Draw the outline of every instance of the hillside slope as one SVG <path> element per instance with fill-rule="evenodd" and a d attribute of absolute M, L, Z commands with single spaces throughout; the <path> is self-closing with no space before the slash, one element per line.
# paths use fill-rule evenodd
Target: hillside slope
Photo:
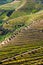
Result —
<path fill-rule="evenodd" d="M 27 64 L 33 65 L 32 64 L 34 65 L 37 64 L 35 65 L 40 64 L 40 65 L 43 64 L 43 16 L 42 12 L 43 14 L 42 10 L 41 12 L 39 12 L 35 14 L 29 15 L 32 17 L 28 20 L 26 21 L 29 22 L 30 21 L 31 22 L 30 25 L 25 26 L 27 27 L 22 27 L 22 28 L 14 32 L 13 32 L 12 36 L 4 41 L 0 44 L 0 55 L 1 53 L 0 58 L 0 63 L 6 65 L 6 64 L 9 65 L 15 65 L 13 64 L 17 65 L 21 64 L 19 65 L 24 64 L 24 65 Z M 36 15 L 36 16 L 35 17 L 35 15 Z M 34 17 L 33 18 L 33 16 L 34 16 Z M 21 45 L 22 45 L 22 46 L 21 47 Z M 6 51 L 6 52 L 5 53 L 5 51 Z M 38 61 L 39 61 L 39 62 L 38 63 Z"/>
<path fill-rule="evenodd" d="M 17 12 L 13 12 L 11 16 L 11 18 L 14 18 L 20 16 L 26 15 L 31 13 L 35 13 L 43 9 L 43 1 L 41 0 L 25 0 L 25 3 L 24 0 L 23 1 L 21 0 L 23 3 L 21 4 L 22 5 L 17 8 L 17 10 L 16 8 Z M 16 13 L 17 13 L 17 14 L 16 15 Z M 24 14 L 23 15 L 23 13 L 24 13 Z"/>
<path fill-rule="evenodd" d="M 43 0 L 3 0 L 4 1 L 6 2 L 4 4 L 1 0 L 2 3 L 1 5 L 0 3 L 0 65 L 43 65 Z"/>

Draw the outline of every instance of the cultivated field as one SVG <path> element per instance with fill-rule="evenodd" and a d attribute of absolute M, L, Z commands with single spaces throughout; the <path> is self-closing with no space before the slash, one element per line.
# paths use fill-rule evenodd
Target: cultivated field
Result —
<path fill-rule="evenodd" d="M 38 1 L 34 0 L 18 0 L 14 1 L 10 0 L 7 2 L 7 0 L 5 4 L 1 2 L 2 4 L 0 6 L 0 65 L 43 65 L 43 1 L 41 0 L 36 0 Z"/>

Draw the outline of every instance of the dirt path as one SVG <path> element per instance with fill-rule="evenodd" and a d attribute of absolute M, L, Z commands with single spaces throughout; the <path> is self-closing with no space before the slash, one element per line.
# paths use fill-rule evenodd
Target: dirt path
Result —
<path fill-rule="evenodd" d="M 15 8 L 16 11 L 23 7 L 27 1 L 25 0 L 24 0 L 22 4 L 21 3 L 21 7 L 20 5 L 16 10 Z"/>

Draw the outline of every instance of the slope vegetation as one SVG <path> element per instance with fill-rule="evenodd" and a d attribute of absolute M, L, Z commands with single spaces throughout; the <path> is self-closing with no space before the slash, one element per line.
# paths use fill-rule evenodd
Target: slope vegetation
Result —
<path fill-rule="evenodd" d="M 28 21 L 32 22 L 29 24 L 25 27 L 25 26 L 21 28 L 14 32 L 13 31 L 13 35 L 9 38 L 4 41 L 0 44 L 0 64 L 1 64 L 4 65 L 2 64 L 7 65 L 5 64 L 10 65 L 15 65 L 13 64 L 17 65 L 21 64 L 19 65 L 24 64 L 22 65 L 28 64 L 26 65 L 30 64 L 28 65 L 33 65 L 37 64 L 35 65 L 41 64 L 39 65 L 43 64 L 43 16 L 42 12 L 43 14 L 42 10 L 41 12 L 39 12 L 35 14 L 29 15 L 32 17 L 29 19 L 25 21 L 30 22 Z M 35 17 L 35 15 L 36 15 L 36 16 Z M 34 16 L 34 17 L 33 18 L 33 16 Z M 36 24 L 37 24 L 37 25 L 36 26 Z M 22 45 L 22 46 L 21 47 L 21 45 Z M 6 52 L 5 53 L 5 51 L 6 51 Z"/>
<path fill-rule="evenodd" d="M 1 5 L 12 2 L 14 0 L 0 0 L 0 5 Z"/>
<path fill-rule="evenodd" d="M 18 0 L 14 1 L 10 0 L 6 0 L 5 3 L 6 2 L 5 4 L 3 2 L 3 5 L 0 5 L 0 65 L 43 65 L 43 0 Z M 6 1 L 7 1 L 9 2 L 8 4 Z"/>

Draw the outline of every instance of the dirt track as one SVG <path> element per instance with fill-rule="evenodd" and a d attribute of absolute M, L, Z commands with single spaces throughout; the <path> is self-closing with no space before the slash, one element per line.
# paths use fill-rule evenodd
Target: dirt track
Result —
<path fill-rule="evenodd" d="M 24 0 L 22 4 L 16 9 L 15 8 L 16 11 L 23 7 L 27 1 L 25 0 Z"/>

